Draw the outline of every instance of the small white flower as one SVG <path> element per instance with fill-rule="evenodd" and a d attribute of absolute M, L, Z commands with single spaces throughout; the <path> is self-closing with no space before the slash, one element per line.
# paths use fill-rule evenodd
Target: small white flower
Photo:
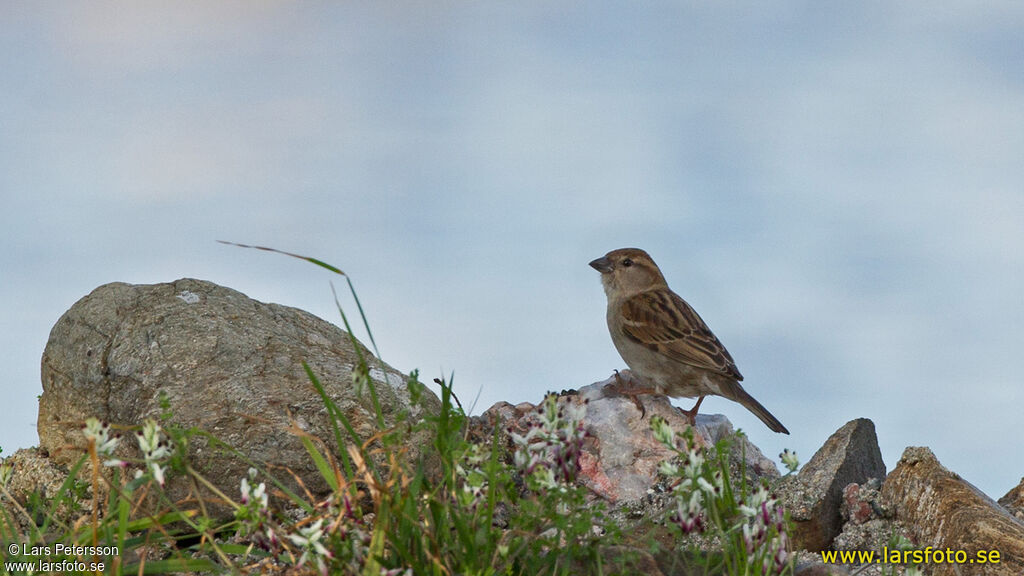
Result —
<path fill-rule="evenodd" d="M 109 433 L 110 427 L 109 423 L 101 423 L 96 417 L 91 417 L 86 420 L 86 424 L 83 429 L 83 433 L 87 439 L 95 443 L 97 454 L 101 456 L 111 456 L 119 441 L 119 437 L 115 436 L 111 437 Z"/>
<path fill-rule="evenodd" d="M 160 461 L 166 459 L 172 452 L 172 444 L 163 437 L 161 428 L 154 420 L 150 419 L 145 422 L 141 431 L 137 432 L 136 437 L 140 450 L 143 454 L 145 464 L 151 471 L 155 480 L 162 486 L 165 484 L 165 475 L 166 467 L 160 465 Z"/>
<path fill-rule="evenodd" d="M 13 465 L 5 461 L 0 461 L 0 486 L 6 487 L 13 475 Z"/>
<path fill-rule="evenodd" d="M 716 490 L 714 486 L 703 477 L 697 478 L 697 483 L 700 489 L 709 494 L 714 494 Z"/>
<path fill-rule="evenodd" d="M 700 492 L 694 491 L 691 495 L 689 503 L 689 510 L 691 514 L 696 515 L 704 512 L 703 501 Z"/>
<path fill-rule="evenodd" d="M 659 472 L 666 476 L 673 477 L 679 475 L 679 470 L 678 466 L 667 461 L 662 461 L 659 465 Z"/>
<path fill-rule="evenodd" d="M 691 478 L 683 478 L 672 492 L 681 494 L 691 490 L 694 482 Z"/>
<path fill-rule="evenodd" d="M 265 483 L 261 482 L 257 487 L 253 493 L 253 496 L 255 500 L 259 505 L 261 509 L 268 509 L 268 496 L 266 493 L 266 487 Z"/>
<path fill-rule="evenodd" d="M 165 486 L 165 468 L 155 462 L 150 462 L 149 466 L 153 474 L 154 479 L 157 481 L 160 486 Z"/>
<path fill-rule="evenodd" d="M 687 456 L 686 462 L 684 462 L 684 469 L 685 473 L 688 477 L 695 478 L 700 475 L 704 464 L 704 459 L 702 454 L 696 450 L 690 450 Z"/>
<path fill-rule="evenodd" d="M 539 487 L 543 489 L 554 489 L 558 487 L 558 484 L 555 479 L 554 473 L 550 468 L 544 467 L 539 467 L 535 469 L 533 476 Z"/>
<path fill-rule="evenodd" d="M 799 465 L 799 459 L 795 451 L 792 452 L 785 448 L 784 451 L 779 455 L 781 460 L 789 472 L 795 472 Z"/>
<path fill-rule="evenodd" d="M 652 432 L 655 438 L 664 445 L 675 450 L 676 446 L 675 431 L 664 418 L 658 417 L 652 417 L 651 424 Z"/>
<path fill-rule="evenodd" d="M 288 537 L 295 545 L 304 549 L 298 563 L 300 567 L 312 557 L 314 556 L 321 573 L 325 573 L 326 567 L 324 559 L 333 557 L 333 555 L 320 541 L 323 536 L 323 519 L 321 518 L 308 527 L 300 528 L 298 534 L 289 534 Z"/>
<path fill-rule="evenodd" d="M 241 493 L 241 500 L 242 504 L 248 504 L 250 501 L 251 492 L 249 484 L 247 478 L 243 477 L 241 481 L 240 491 Z"/>

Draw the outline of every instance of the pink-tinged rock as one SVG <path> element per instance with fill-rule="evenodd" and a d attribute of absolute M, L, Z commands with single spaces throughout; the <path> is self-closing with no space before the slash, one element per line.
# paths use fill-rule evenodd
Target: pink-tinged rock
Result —
<path fill-rule="evenodd" d="M 633 502 L 645 498 L 656 482 L 660 463 L 677 455 L 655 439 L 651 430 L 651 418 L 657 416 L 665 419 L 681 439 L 683 434 L 690 426 L 687 419 L 662 395 L 642 395 L 638 397 L 644 408 L 643 414 L 630 397 L 621 395 L 606 386 L 615 382 L 613 378 L 586 386 L 575 392 L 563 392 L 558 401 L 579 405 L 586 404 L 585 428 L 588 435 L 580 461 L 580 481 L 598 495 L 612 503 Z M 525 403 L 513 407 L 506 403 L 498 403 L 482 415 L 485 420 L 498 420 L 505 429 L 522 434 L 529 429 L 532 421 L 536 418 L 533 404 Z M 695 438 L 699 447 L 706 448 L 725 436 L 734 436 L 735 432 L 727 419 L 720 415 L 698 415 Z M 746 470 L 754 477 L 778 477 L 778 470 L 758 449 L 744 438 L 736 438 L 733 455 L 746 454 Z"/>
<path fill-rule="evenodd" d="M 844 501 L 842 506 L 841 513 L 843 518 L 856 524 L 862 524 L 876 517 L 877 517 L 870 503 L 861 497 L 861 485 L 856 483 L 851 483 L 843 489 L 843 497 Z"/>
<path fill-rule="evenodd" d="M 579 389 L 577 401 L 588 403 L 585 421 L 587 433 L 593 441 L 584 446 L 593 462 L 581 477 L 584 484 L 611 502 L 634 501 L 644 497 L 655 482 L 659 464 L 672 458 L 675 454 L 655 439 L 650 428 L 651 418 L 656 415 L 662 417 L 680 434 L 689 427 L 689 422 L 675 410 L 664 396 L 646 395 L 639 397 L 647 412 L 643 417 L 631 399 L 605 389 L 605 385 L 615 380 L 611 379 Z M 699 442 L 704 445 L 703 439 L 697 436 Z"/>

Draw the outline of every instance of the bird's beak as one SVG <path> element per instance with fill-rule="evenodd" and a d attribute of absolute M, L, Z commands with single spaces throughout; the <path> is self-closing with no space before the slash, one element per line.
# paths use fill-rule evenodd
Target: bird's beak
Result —
<path fill-rule="evenodd" d="M 602 273 L 606 273 L 611 272 L 612 268 L 612 264 L 610 260 L 606 257 L 601 257 L 590 262 L 589 266 Z"/>

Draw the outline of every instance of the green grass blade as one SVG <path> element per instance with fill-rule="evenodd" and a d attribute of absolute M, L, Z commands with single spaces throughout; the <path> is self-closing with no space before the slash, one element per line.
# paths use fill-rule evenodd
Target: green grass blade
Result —
<path fill-rule="evenodd" d="M 324 268 L 339 275 L 346 276 L 344 272 L 337 268 L 318 259 L 300 255 L 277 249 L 268 247 L 238 243 L 229 241 L 217 240 L 217 242 L 228 245 L 245 248 L 254 249 L 276 253 L 307 261 Z"/>
<path fill-rule="evenodd" d="M 306 436 L 300 436 L 300 440 L 313 460 L 316 466 L 318 471 L 330 487 L 332 491 L 338 491 L 338 481 L 333 469 L 325 458 L 316 447 L 310 438 Z"/>
<path fill-rule="evenodd" d="M 374 351 L 374 352 L 378 359 L 382 358 L 369 325 L 367 317 L 361 304 L 350 277 L 346 275 L 345 277 L 361 318 Z"/>
<path fill-rule="evenodd" d="M 354 473 L 346 448 L 346 444 L 338 426 L 339 421 L 357 447 L 362 445 L 362 441 L 347 418 L 328 394 L 321 383 L 307 363 L 303 361 L 302 366 L 315 389 L 320 396 L 330 418 L 333 433 L 347 478 L 352 478 Z"/>
<path fill-rule="evenodd" d="M 335 303 L 343 322 L 353 348 L 356 352 L 360 364 L 358 369 L 367 370 L 367 385 L 370 393 L 371 401 L 374 410 L 377 426 L 381 429 L 385 427 L 382 408 L 380 404 L 372 378 L 369 377 L 368 364 L 362 352 L 363 347 L 354 336 L 352 329 L 346 315 L 343 310 L 338 299 L 336 290 L 332 282 L 331 288 Z M 383 361 L 379 356 L 379 352 L 375 352 L 380 363 L 382 372 L 386 381 L 387 375 Z M 372 333 L 370 337 L 372 344 Z M 351 289 L 351 281 L 349 285 Z M 363 318 L 365 323 L 365 315 Z"/>
<path fill-rule="evenodd" d="M 223 567 L 212 561 L 207 559 L 179 558 L 173 558 L 164 560 L 150 561 L 146 562 L 142 569 L 141 574 L 168 574 L 186 572 L 198 572 L 217 573 L 225 571 Z M 124 568 L 124 573 L 129 574 L 139 574 L 140 563 L 135 563 Z"/>

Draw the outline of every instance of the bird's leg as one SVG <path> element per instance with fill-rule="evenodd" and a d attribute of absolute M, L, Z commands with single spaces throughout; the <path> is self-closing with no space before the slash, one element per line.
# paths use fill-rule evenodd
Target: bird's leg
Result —
<path fill-rule="evenodd" d="M 695 419 L 698 410 L 705 396 L 700 396 L 695 404 L 692 409 L 686 410 L 678 409 L 681 413 L 687 417 L 691 426 L 695 425 Z"/>
<path fill-rule="evenodd" d="M 645 416 L 646 410 L 638 396 L 645 394 L 651 394 L 659 392 L 656 389 L 648 387 L 638 387 L 634 385 L 626 388 L 626 384 L 617 369 L 614 375 L 616 381 L 615 385 L 610 386 L 616 393 L 630 397 L 635 405 L 641 413 L 641 421 Z M 635 380 L 631 373 L 630 378 L 635 384 Z"/>

